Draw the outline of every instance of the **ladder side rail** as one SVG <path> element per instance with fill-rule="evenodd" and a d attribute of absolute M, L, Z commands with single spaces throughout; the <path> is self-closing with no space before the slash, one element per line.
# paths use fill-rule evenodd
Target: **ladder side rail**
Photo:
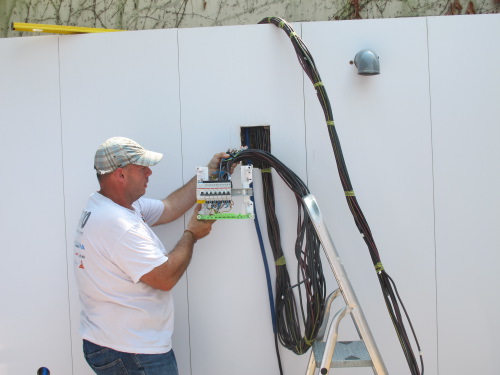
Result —
<path fill-rule="evenodd" d="M 322 360 L 319 368 L 321 374 L 328 374 L 330 370 L 331 364 L 333 358 L 334 352 L 337 342 L 338 336 L 338 332 L 340 321 L 342 320 L 346 313 L 350 312 L 350 306 L 346 306 L 338 311 L 332 320 L 329 331 L 327 337 L 326 344 Z"/>
<path fill-rule="evenodd" d="M 377 375 L 389 375 L 386 368 L 360 305 L 353 288 L 348 278 L 342 262 L 327 228 L 325 224 L 317 202 L 312 194 L 303 197 L 302 200 L 309 214 L 319 238 L 328 261 L 333 272 L 346 303 L 351 309 L 351 314 L 360 335 L 365 344 L 372 361 L 374 370 Z"/>
<path fill-rule="evenodd" d="M 319 329 L 316 337 L 316 341 L 319 340 L 324 341 L 324 338 L 328 323 L 330 314 L 331 306 L 334 300 L 341 294 L 341 290 L 340 287 L 336 289 L 327 297 L 325 310 L 323 318 L 322 324 Z"/>
<path fill-rule="evenodd" d="M 317 368 L 315 356 L 313 348 L 311 348 L 311 352 L 307 368 L 306 373 L 305 375 L 314 375 L 316 368 Z"/>
<path fill-rule="evenodd" d="M 326 328 L 328 324 L 331 307 L 333 302 L 341 293 L 340 288 L 336 288 L 327 298 L 325 311 L 323 317 L 323 321 L 316 338 L 316 342 L 318 341 L 323 341 L 326 332 Z M 314 351 L 314 346 L 316 343 L 313 343 L 307 369 L 306 371 L 306 375 L 314 375 L 315 369 L 317 368 L 316 357 Z"/>

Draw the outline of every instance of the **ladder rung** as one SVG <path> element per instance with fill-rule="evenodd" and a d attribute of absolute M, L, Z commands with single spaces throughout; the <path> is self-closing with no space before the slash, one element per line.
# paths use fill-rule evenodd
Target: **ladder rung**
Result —
<path fill-rule="evenodd" d="M 372 367 L 373 365 L 365 344 L 363 341 L 338 341 L 335 346 L 334 355 L 331 364 L 331 368 L 367 367 Z M 316 342 L 313 344 L 313 348 L 316 364 L 318 368 L 321 363 L 326 344 L 325 342 Z"/>

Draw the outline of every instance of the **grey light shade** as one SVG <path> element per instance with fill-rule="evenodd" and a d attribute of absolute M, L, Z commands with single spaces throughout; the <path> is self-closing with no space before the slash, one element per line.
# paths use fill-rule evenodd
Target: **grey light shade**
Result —
<path fill-rule="evenodd" d="M 379 57 L 373 51 L 368 49 L 360 50 L 356 55 L 354 59 L 354 63 L 358 70 L 358 74 L 363 75 L 375 75 L 380 74 L 380 70 Z"/>

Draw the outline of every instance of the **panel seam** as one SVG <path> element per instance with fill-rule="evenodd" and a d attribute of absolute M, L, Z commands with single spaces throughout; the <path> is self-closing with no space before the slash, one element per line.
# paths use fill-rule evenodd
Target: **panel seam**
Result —
<path fill-rule="evenodd" d="M 428 68 L 428 80 L 429 102 L 429 113 L 430 129 L 431 163 L 432 185 L 432 195 L 433 217 L 433 230 L 434 252 L 434 261 L 435 295 L 436 308 L 435 313 L 436 321 L 435 325 L 436 333 L 436 348 L 437 370 L 437 374 L 439 375 L 439 322 L 438 306 L 439 302 L 438 295 L 438 270 L 437 251 L 436 228 L 436 194 L 435 190 L 434 155 L 433 132 L 432 100 L 431 79 L 430 49 L 429 36 L 429 17 L 426 17 L 426 33 Z"/>
<path fill-rule="evenodd" d="M 67 215 L 65 186 L 64 163 L 64 153 L 63 130 L 62 103 L 61 71 L 60 37 L 57 37 L 58 72 L 59 104 L 60 143 L 61 147 L 61 163 L 62 181 L 64 228 L 64 237 L 65 249 L 66 267 L 67 289 L 68 312 L 69 332 L 72 374 L 74 374 L 74 366 L 73 343 L 71 319 L 71 308 L 70 287 L 69 264 L 67 244 L 68 244 L 67 227 Z"/>
<path fill-rule="evenodd" d="M 178 84 L 179 112 L 179 122 L 181 157 L 181 169 L 182 183 L 185 184 L 186 182 L 186 178 L 184 175 L 184 156 L 183 149 L 184 141 L 183 143 L 182 120 L 182 111 L 181 88 L 181 77 L 180 54 L 179 29 L 177 27 L 176 32 L 177 42 Z M 189 271 L 189 267 L 185 272 L 186 284 L 186 301 L 187 305 L 188 337 L 189 359 L 189 373 L 192 374 L 192 359 L 191 330 L 190 315 L 189 283 L 189 279 L 188 275 Z M 184 214 L 184 228 L 186 228 L 186 214 Z"/>

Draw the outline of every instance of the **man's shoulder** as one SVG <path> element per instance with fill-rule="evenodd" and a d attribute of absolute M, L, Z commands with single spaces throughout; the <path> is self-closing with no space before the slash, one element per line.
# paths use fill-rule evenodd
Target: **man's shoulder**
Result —
<path fill-rule="evenodd" d="M 85 210 L 89 218 L 89 223 L 90 223 L 102 230 L 113 227 L 118 227 L 125 231 L 137 223 L 137 219 L 132 211 L 125 208 L 115 203 L 109 199 L 97 193 L 95 193 L 90 196 Z"/>

